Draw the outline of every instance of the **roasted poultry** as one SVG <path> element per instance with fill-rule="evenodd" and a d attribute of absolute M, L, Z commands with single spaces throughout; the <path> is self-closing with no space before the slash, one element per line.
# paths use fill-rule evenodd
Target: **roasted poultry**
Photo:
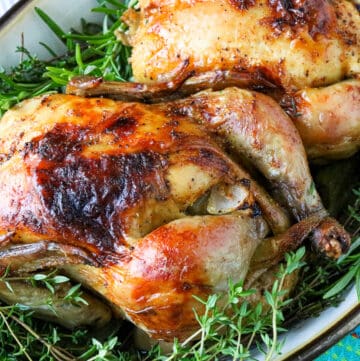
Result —
<path fill-rule="evenodd" d="M 42 270 L 58 269 L 90 290 L 86 297 L 91 310 L 63 305 L 61 296 L 67 289 L 59 288 L 53 300 L 58 314 L 49 313 L 41 304 L 49 296 L 46 290 L 34 289 L 25 282 L 16 282 L 12 292 L 2 283 L 0 287 L 0 299 L 9 303 L 24 302 L 43 317 L 53 319 L 67 327 L 91 324 L 103 325 L 115 314 L 129 319 L 153 338 L 170 341 L 175 337 L 183 340 L 198 327 L 192 309 L 202 312 L 202 306 L 192 296 L 206 297 L 213 292 L 226 292 L 229 277 L 235 281 L 245 279 L 247 286 L 259 289 L 253 301 L 261 300 L 261 288 L 271 287 L 274 270 L 286 252 L 297 248 L 305 238 L 309 238 L 316 249 L 330 257 L 337 257 L 349 248 L 349 236 L 338 223 L 327 215 L 310 175 L 304 148 L 310 158 L 343 157 L 358 151 L 360 143 L 360 96 L 358 35 L 360 27 L 359 15 L 351 3 L 344 1 L 218 1 L 140 1 L 140 11 L 129 10 L 124 17 L 129 26 L 127 33 L 118 35 L 133 47 L 132 64 L 136 83 L 111 83 L 93 78 L 73 79 L 66 92 L 89 96 L 105 95 L 122 101 L 99 98 L 88 99 L 67 95 L 49 95 L 26 101 L 6 114 L 0 124 L 0 266 L 2 271 L 21 276 Z M 296 284 L 296 278 L 287 280 L 289 289 Z M 154 104 L 129 102 L 139 100 Z"/>
<path fill-rule="evenodd" d="M 345 0 L 328 1 L 324 0 L 261 0 L 253 1 L 219 0 L 189 1 L 139 0 L 140 12 L 130 11 L 123 17 L 130 27 L 127 39 L 133 47 L 132 64 L 135 80 L 143 83 L 166 82 L 174 80 L 182 70 L 189 74 L 197 74 L 215 70 L 239 70 L 258 71 L 275 84 L 280 85 L 288 91 L 295 91 L 309 87 L 316 87 L 329 85 L 360 73 L 358 36 L 360 29 L 360 17 L 354 4 Z"/>
<path fill-rule="evenodd" d="M 183 339 L 197 328 L 193 307 L 201 313 L 201 306 L 191 295 L 206 298 L 210 293 L 226 291 L 229 277 L 236 281 L 246 278 L 252 285 L 265 271 L 278 263 L 286 251 L 294 249 L 308 236 L 319 251 L 331 257 L 337 257 L 349 247 L 349 236 L 335 220 L 329 217 L 312 182 L 302 142 L 292 122 L 275 101 L 263 94 L 236 88 L 228 88 L 219 92 L 205 91 L 184 99 L 154 104 L 118 101 L 101 98 L 85 98 L 68 95 L 47 95 L 24 101 L 6 113 L 0 123 L 0 265 L 2 272 L 18 275 L 57 268 L 105 300 L 107 305 L 100 305 L 89 296 L 89 303 L 98 310 L 93 316 L 102 324 L 109 318 L 109 308 L 118 315 L 128 318 L 153 338 L 171 340 L 175 337 Z M 8 302 L 16 302 L 16 297 L 32 301 L 30 291 L 19 286 L 15 288 L 19 296 L 13 297 L 5 287 L 0 287 L 0 298 Z M 261 172 L 274 192 L 274 198 L 254 180 L 252 166 Z"/>
<path fill-rule="evenodd" d="M 208 88 L 219 89 L 230 85 L 262 90 L 277 99 L 292 118 L 300 133 L 310 158 L 341 158 L 355 153 L 360 147 L 360 48 L 359 44 L 360 30 L 360 15 L 353 2 L 345 0 L 202 0 L 196 1 L 181 0 L 175 1 L 139 0 L 140 11 L 128 10 L 122 18 L 129 24 L 128 32 L 118 34 L 124 43 L 133 46 L 131 61 L 135 80 L 141 84 L 127 91 L 127 95 L 144 98 L 151 101 L 168 96 L 180 96 Z M 113 89 L 107 89 L 107 93 L 111 94 Z"/>

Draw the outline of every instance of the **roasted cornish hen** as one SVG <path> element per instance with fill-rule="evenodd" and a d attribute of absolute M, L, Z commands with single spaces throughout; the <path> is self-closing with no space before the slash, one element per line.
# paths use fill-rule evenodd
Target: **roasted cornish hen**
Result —
<path fill-rule="evenodd" d="M 345 0 L 330 1 L 326 0 L 256 0 L 204 0 L 187 1 L 139 0 L 140 12 L 130 10 L 124 17 L 130 26 L 128 41 L 133 46 L 132 65 L 136 81 L 147 83 L 161 82 L 173 80 L 182 71 L 197 74 L 213 70 L 229 70 L 233 69 L 263 72 L 268 79 L 288 90 L 298 90 L 307 87 L 315 87 L 328 85 L 360 73 L 359 55 L 359 42 L 360 17 L 353 3 Z"/>
<path fill-rule="evenodd" d="M 326 0 L 203 0 L 187 1 L 139 0 L 139 11 L 128 10 L 122 18 L 130 25 L 126 33 L 119 33 L 120 40 L 133 47 L 131 61 L 135 81 L 145 84 L 131 89 L 130 95 L 151 101 L 168 96 L 181 96 L 207 88 L 219 89 L 230 85 L 264 90 L 278 101 L 292 118 L 300 133 L 310 158 L 342 158 L 355 153 L 360 148 L 360 82 L 358 78 L 360 71 L 360 15 L 353 2 L 345 0 L 330 1 Z M 113 87 L 99 91 L 114 94 Z"/>
<path fill-rule="evenodd" d="M 249 283 L 256 282 L 256 270 L 270 268 L 279 262 L 286 251 L 296 249 L 307 235 L 319 251 L 336 258 L 349 247 L 349 236 L 335 220 L 329 217 L 312 182 L 302 142 L 292 122 L 275 101 L 263 94 L 236 88 L 229 88 L 219 92 L 205 91 L 180 100 L 151 104 L 117 101 L 101 98 L 85 98 L 68 95 L 47 95 L 24 101 L 6 113 L 0 123 L 0 267 L 12 274 L 21 275 L 44 269 L 59 269 L 100 296 L 114 312 L 128 318 L 154 338 L 168 340 L 187 337 L 197 326 L 192 308 L 201 312 L 201 306 L 192 296 L 205 297 L 214 292 L 226 291 L 228 279 L 238 280 L 247 278 Z M 257 168 L 277 195 L 278 202 L 255 181 L 252 175 L 251 167 Z M 109 318 L 109 309 L 89 299 L 98 310 L 97 317 L 104 321 Z M 31 305 L 35 296 L 19 286 L 15 292 Z M 0 289 L 0 297 L 9 302 L 16 302 L 16 294 L 12 298 L 6 287 Z"/>

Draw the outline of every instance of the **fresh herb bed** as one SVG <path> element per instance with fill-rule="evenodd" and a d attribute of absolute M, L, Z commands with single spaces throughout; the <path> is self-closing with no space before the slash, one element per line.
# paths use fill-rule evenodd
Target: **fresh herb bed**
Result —
<path fill-rule="evenodd" d="M 181 344 L 175 340 L 172 353 L 166 356 L 162 355 L 159 347 L 155 345 L 149 353 L 137 350 L 131 345 L 132 326 L 125 322 L 115 321 L 105 329 L 98 331 L 82 329 L 72 332 L 53 324 L 34 319 L 30 310 L 21 305 L 9 306 L 0 303 L 0 360 L 7 360 L 171 360 L 207 360 L 220 359 L 239 360 L 251 358 L 251 350 L 256 348 L 264 352 L 266 361 L 282 349 L 278 339 L 278 334 L 301 318 L 317 315 L 325 308 L 340 302 L 344 290 L 355 282 L 357 292 L 360 299 L 360 197 L 359 176 L 356 171 L 359 166 L 359 156 L 350 159 L 314 169 L 316 183 L 331 213 L 339 219 L 353 235 L 353 243 L 349 252 L 337 261 L 321 260 L 305 255 L 305 247 L 300 248 L 296 253 L 288 254 L 280 270 L 271 292 L 265 292 L 268 309 L 265 313 L 262 304 L 250 308 L 247 298 L 254 290 L 244 290 L 242 283 L 229 283 L 229 291 L 225 302 L 221 302 L 221 295 L 211 295 L 208 300 L 197 300 L 204 303 L 206 311 L 203 316 L 196 315 L 200 330 Z M 125 29 L 125 25 L 119 20 L 122 13 L 129 7 L 136 6 L 136 1 L 128 0 L 122 4 L 115 0 L 102 0 L 93 11 L 104 13 L 103 25 L 93 24 L 81 19 L 81 31 L 66 33 L 40 9 L 36 9 L 37 13 L 66 46 L 66 54 L 56 54 L 51 48 L 51 44 L 43 44 L 50 53 L 51 61 L 42 61 L 22 47 L 17 48 L 23 57 L 21 63 L 8 72 L 0 71 L 0 115 L 21 100 L 49 92 L 61 92 L 64 86 L 74 75 L 86 75 L 101 76 L 108 80 L 131 80 L 131 68 L 128 62 L 131 49 L 121 44 L 113 33 L 118 29 Z M 54 293 L 57 285 L 71 280 L 55 271 L 48 274 L 36 274 L 26 280 L 32 284 L 45 287 Z M 282 297 L 286 291 L 283 286 L 285 276 L 295 271 L 299 273 L 300 280 L 295 296 L 283 302 Z M 81 296 L 81 286 L 74 284 L 65 297 L 67 302 L 78 303 L 86 302 Z M 10 290 L 12 279 L 6 271 L 0 279 Z"/>

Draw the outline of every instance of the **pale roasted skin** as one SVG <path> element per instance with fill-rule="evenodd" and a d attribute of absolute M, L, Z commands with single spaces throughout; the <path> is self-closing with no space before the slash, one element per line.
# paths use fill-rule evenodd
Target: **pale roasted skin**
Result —
<path fill-rule="evenodd" d="M 191 0 L 168 1 L 164 0 L 139 0 L 140 11 L 129 10 L 122 18 L 130 25 L 126 33 L 119 33 L 119 38 L 133 47 L 131 60 L 135 81 L 153 86 L 155 91 L 159 84 L 166 84 L 170 92 L 191 76 L 204 86 L 204 74 L 215 73 L 207 84 L 209 88 L 217 89 L 231 85 L 242 87 L 265 87 L 268 94 L 279 100 L 279 92 L 286 94 L 281 103 L 289 112 L 302 137 L 310 159 L 326 158 L 330 159 L 348 157 L 360 149 L 360 81 L 357 77 L 360 73 L 360 14 L 354 3 L 346 0 Z M 338 86 L 331 86 L 348 78 L 354 78 L 350 83 L 346 81 Z M 196 86 L 185 86 L 187 94 Z M 268 88 L 269 83 L 274 84 L 274 89 Z M 198 85 L 196 90 L 205 89 Z"/>
<path fill-rule="evenodd" d="M 309 158 L 315 160 L 324 158 L 333 159 L 349 157 L 360 149 L 360 80 L 355 79 L 347 80 L 322 88 L 306 88 L 297 92 L 291 97 L 284 97 L 283 102 L 283 106 L 291 117 L 300 134 Z"/>
<path fill-rule="evenodd" d="M 152 105 L 99 98 L 84 98 L 67 95 L 47 95 L 24 101 L 6 113 L 0 123 L 0 266 L 3 273 L 10 266 L 10 273 L 23 275 L 40 270 L 58 268 L 104 298 L 116 312 L 128 318 L 154 338 L 168 340 L 174 337 L 184 339 L 197 328 L 193 307 L 202 313 L 201 305 L 191 295 L 206 298 L 210 293 L 226 291 L 228 278 L 234 281 L 246 278 L 250 267 L 251 283 L 264 273 L 264 267 L 274 267 L 286 251 L 295 249 L 306 236 L 310 236 L 318 250 L 336 258 L 349 247 L 349 236 L 334 219 L 329 218 L 312 183 L 303 146 L 294 125 L 274 100 L 262 94 L 236 88 L 229 88 L 220 92 L 205 91 L 186 99 Z M 287 212 L 258 185 L 241 165 L 234 162 L 237 157 L 244 158 L 254 164 L 272 184 L 289 208 Z M 108 310 L 91 301 L 102 324 L 108 316 Z M 0 289 L 0 298 L 14 303 L 6 288 Z M 21 299 L 30 297 L 27 290 L 19 286 L 16 290 Z M 277 122 L 282 124 L 282 132 L 277 131 Z M 73 310 L 69 317 L 77 317 Z"/>

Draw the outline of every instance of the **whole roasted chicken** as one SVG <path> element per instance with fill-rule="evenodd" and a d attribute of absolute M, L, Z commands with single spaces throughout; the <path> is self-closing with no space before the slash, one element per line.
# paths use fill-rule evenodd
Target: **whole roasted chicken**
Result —
<path fill-rule="evenodd" d="M 171 96 L 181 96 L 207 88 L 220 89 L 231 85 L 260 90 L 275 98 L 292 118 L 302 137 L 308 156 L 313 159 L 346 157 L 356 152 L 360 147 L 360 82 L 358 78 L 360 71 L 360 15 L 353 2 L 346 0 L 182 0 L 175 1 L 157 0 L 139 0 L 139 11 L 128 10 L 122 18 L 129 26 L 127 33 L 118 33 L 121 40 L 133 47 L 131 61 L 135 80 L 144 85 L 129 89 L 128 95 L 153 101 Z M 115 91 L 111 86 L 106 89 L 109 95 Z M 95 93 L 93 85 L 88 93 Z"/>
<path fill-rule="evenodd" d="M 193 295 L 205 298 L 213 292 L 225 292 L 230 278 L 234 281 L 245 279 L 251 285 L 267 270 L 279 262 L 286 251 L 294 249 L 308 236 L 319 251 L 331 257 L 337 257 L 349 247 L 349 236 L 338 223 L 327 215 L 310 175 L 302 142 L 291 120 L 273 99 L 261 93 L 231 87 L 219 92 L 207 90 L 179 100 L 149 104 L 65 95 L 47 95 L 24 101 L 6 113 L 0 123 L 0 268 L 3 273 L 22 276 L 43 270 L 58 269 L 99 296 L 106 305 L 90 295 L 86 297 L 91 306 L 91 317 L 80 317 L 77 311 L 59 305 L 58 321 L 70 327 L 96 321 L 103 323 L 111 317 L 111 312 L 129 319 L 153 338 L 166 340 L 183 339 L 198 327 L 192 309 L 203 310 Z M 10 291 L 2 284 L 0 288 L 0 298 L 8 302 L 34 303 L 40 294 L 19 283 Z M 264 178 L 266 190 L 255 180 Z"/>

